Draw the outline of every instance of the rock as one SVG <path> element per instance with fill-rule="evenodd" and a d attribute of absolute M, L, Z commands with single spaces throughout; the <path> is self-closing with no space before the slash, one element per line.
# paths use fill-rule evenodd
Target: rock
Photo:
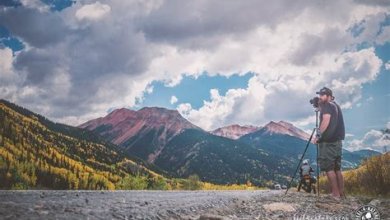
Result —
<path fill-rule="evenodd" d="M 321 209 L 323 209 L 333 212 L 337 212 L 343 209 L 345 207 L 342 204 L 329 202 L 318 202 L 314 205 L 317 207 Z"/>
<path fill-rule="evenodd" d="M 381 201 L 377 199 L 375 199 L 371 201 L 370 200 L 369 204 L 374 206 L 377 207 L 381 204 Z"/>
<path fill-rule="evenodd" d="M 278 211 L 293 212 L 297 210 L 291 205 L 291 204 L 283 202 L 273 202 L 275 203 L 265 204 L 264 203 L 263 207 L 265 210 L 270 212 L 274 211 Z"/>
<path fill-rule="evenodd" d="M 229 218 L 225 218 L 227 217 L 217 215 L 205 214 L 206 215 L 201 215 L 199 218 L 199 220 L 226 220 Z"/>

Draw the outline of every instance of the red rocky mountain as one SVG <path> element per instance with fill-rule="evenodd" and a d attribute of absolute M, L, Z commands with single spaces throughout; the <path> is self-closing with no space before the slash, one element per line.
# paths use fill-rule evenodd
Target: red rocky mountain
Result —
<path fill-rule="evenodd" d="M 283 134 L 292 136 L 297 137 L 303 140 L 308 140 L 310 136 L 309 134 L 308 134 L 304 131 L 296 127 L 290 123 L 283 121 L 276 122 L 272 121 L 271 121 L 261 129 L 263 134 L 271 134 L 269 135 L 276 134 Z"/>
<path fill-rule="evenodd" d="M 119 145 L 133 152 L 142 158 L 152 162 L 159 155 L 165 144 L 169 142 L 169 140 L 186 129 L 202 129 L 183 118 L 177 110 L 173 110 L 157 107 L 145 107 L 137 111 L 132 110 L 125 108 L 117 109 L 106 116 L 91 120 L 78 126 L 98 133 L 115 144 Z"/>

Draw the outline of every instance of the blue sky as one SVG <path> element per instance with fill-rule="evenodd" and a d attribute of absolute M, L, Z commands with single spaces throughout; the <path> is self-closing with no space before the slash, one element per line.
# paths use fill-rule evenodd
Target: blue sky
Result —
<path fill-rule="evenodd" d="M 386 124 L 390 121 L 390 114 L 389 116 L 390 108 L 390 72 L 383 67 L 382 67 L 378 76 L 373 82 L 362 85 L 362 99 L 351 108 L 344 111 L 347 132 L 361 138 L 368 131 L 372 129 L 376 129 L 378 130 L 386 128 Z M 385 62 L 390 60 L 390 43 L 386 43 L 385 45 L 376 47 L 375 50 L 379 58 Z"/>
<path fill-rule="evenodd" d="M 371 148 L 378 149 L 389 143 L 380 134 L 380 130 L 390 126 L 390 86 L 390 4 L 379 2 L 350 1 L 342 5 L 335 1 L 328 1 L 326 9 L 320 4 L 308 1 L 292 4 L 284 0 L 277 0 L 266 6 L 260 1 L 235 2 L 227 5 L 225 1 L 206 2 L 154 1 L 137 4 L 115 0 L 58 1 L 54 0 L 30 1 L 7 0 L 0 4 L 0 54 L 3 58 L 0 64 L 0 96 L 44 115 L 55 121 L 77 125 L 94 118 L 103 116 L 114 109 L 122 107 L 137 109 L 147 106 L 157 106 L 178 110 L 186 119 L 207 130 L 235 123 L 242 124 L 264 125 L 271 120 L 283 120 L 291 122 L 308 131 L 314 126 L 313 111 L 308 101 L 320 87 L 327 86 L 333 89 L 337 100 L 343 106 L 348 138 L 347 143 L 351 149 Z M 177 97 L 177 102 L 171 103 L 171 96 Z"/>
<path fill-rule="evenodd" d="M 171 104 L 170 100 L 172 96 L 177 97 L 179 103 L 190 103 L 195 108 L 200 108 L 203 104 L 203 100 L 209 100 L 210 96 L 210 89 L 217 89 L 222 96 L 230 89 L 245 88 L 247 87 L 248 81 L 253 74 L 249 72 L 243 76 L 233 75 L 228 77 L 222 76 L 209 76 L 205 74 L 198 77 L 197 78 L 189 76 L 184 78 L 180 83 L 181 84 L 171 87 L 166 85 L 162 82 L 152 82 L 153 91 L 151 94 L 147 93 L 144 98 L 135 109 L 141 108 L 145 106 L 157 106 L 171 109 L 175 109 L 178 103 Z"/>

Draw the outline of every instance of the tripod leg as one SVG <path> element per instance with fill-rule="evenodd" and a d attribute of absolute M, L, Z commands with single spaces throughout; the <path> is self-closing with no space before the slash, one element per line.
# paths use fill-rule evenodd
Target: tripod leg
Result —
<path fill-rule="evenodd" d="M 319 197 L 320 190 L 319 185 L 319 180 L 320 182 L 319 177 L 319 169 L 320 171 L 318 162 L 319 150 L 319 145 L 317 142 L 316 146 L 317 144 L 317 196 Z"/>
<path fill-rule="evenodd" d="M 296 169 L 291 178 L 291 180 L 286 190 L 285 195 L 286 195 L 288 191 L 291 186 L 291 184 L 293 181 L 297 172 L 304 157 L 309 145 L 316 130 L 316 128 L 314 128 L 308 141 L 306 145 L 306 147 L 301 157 Z"/>

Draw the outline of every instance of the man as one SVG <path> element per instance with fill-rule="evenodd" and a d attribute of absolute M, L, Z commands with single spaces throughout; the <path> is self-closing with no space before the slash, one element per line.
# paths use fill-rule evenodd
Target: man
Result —
<path fill-rule="evenodd" d="M 303 177 L 308 176 L 310 177 L 311 184 L 317 183 L 316 182 L 315 178 L 311 176 L 311 173 L 315 172 L 309 164 L 309 160 L 307 159 L 305 159 L 302 164 L 302 165 L 300 169 L 300 176 L 301 180 L 298 186 L 298 193 L 300 190 L 303 183 L 304 185 L 305 178 Z M 315 187 L 314 189 L 314 193 L 316 193 Z"/>
<path fill-rule="evenodd" d="M 320 125 L 319 130 L 319 135 L 316 141 L 319 145 L 319 155 L 318 160 L 321 171 L 325 171 L 332 190 L 332 197 L 339 201 L 343 195 L 344 197 L 344 182 L 341 170 L 342 145 L 342 141 L 345 137 L 345 130 L 343 117 L 340 106 L 334 101 L 334 97 L 332 91 L 328 88 L 324 87 L 316 94 L 319 94 Z"/>

